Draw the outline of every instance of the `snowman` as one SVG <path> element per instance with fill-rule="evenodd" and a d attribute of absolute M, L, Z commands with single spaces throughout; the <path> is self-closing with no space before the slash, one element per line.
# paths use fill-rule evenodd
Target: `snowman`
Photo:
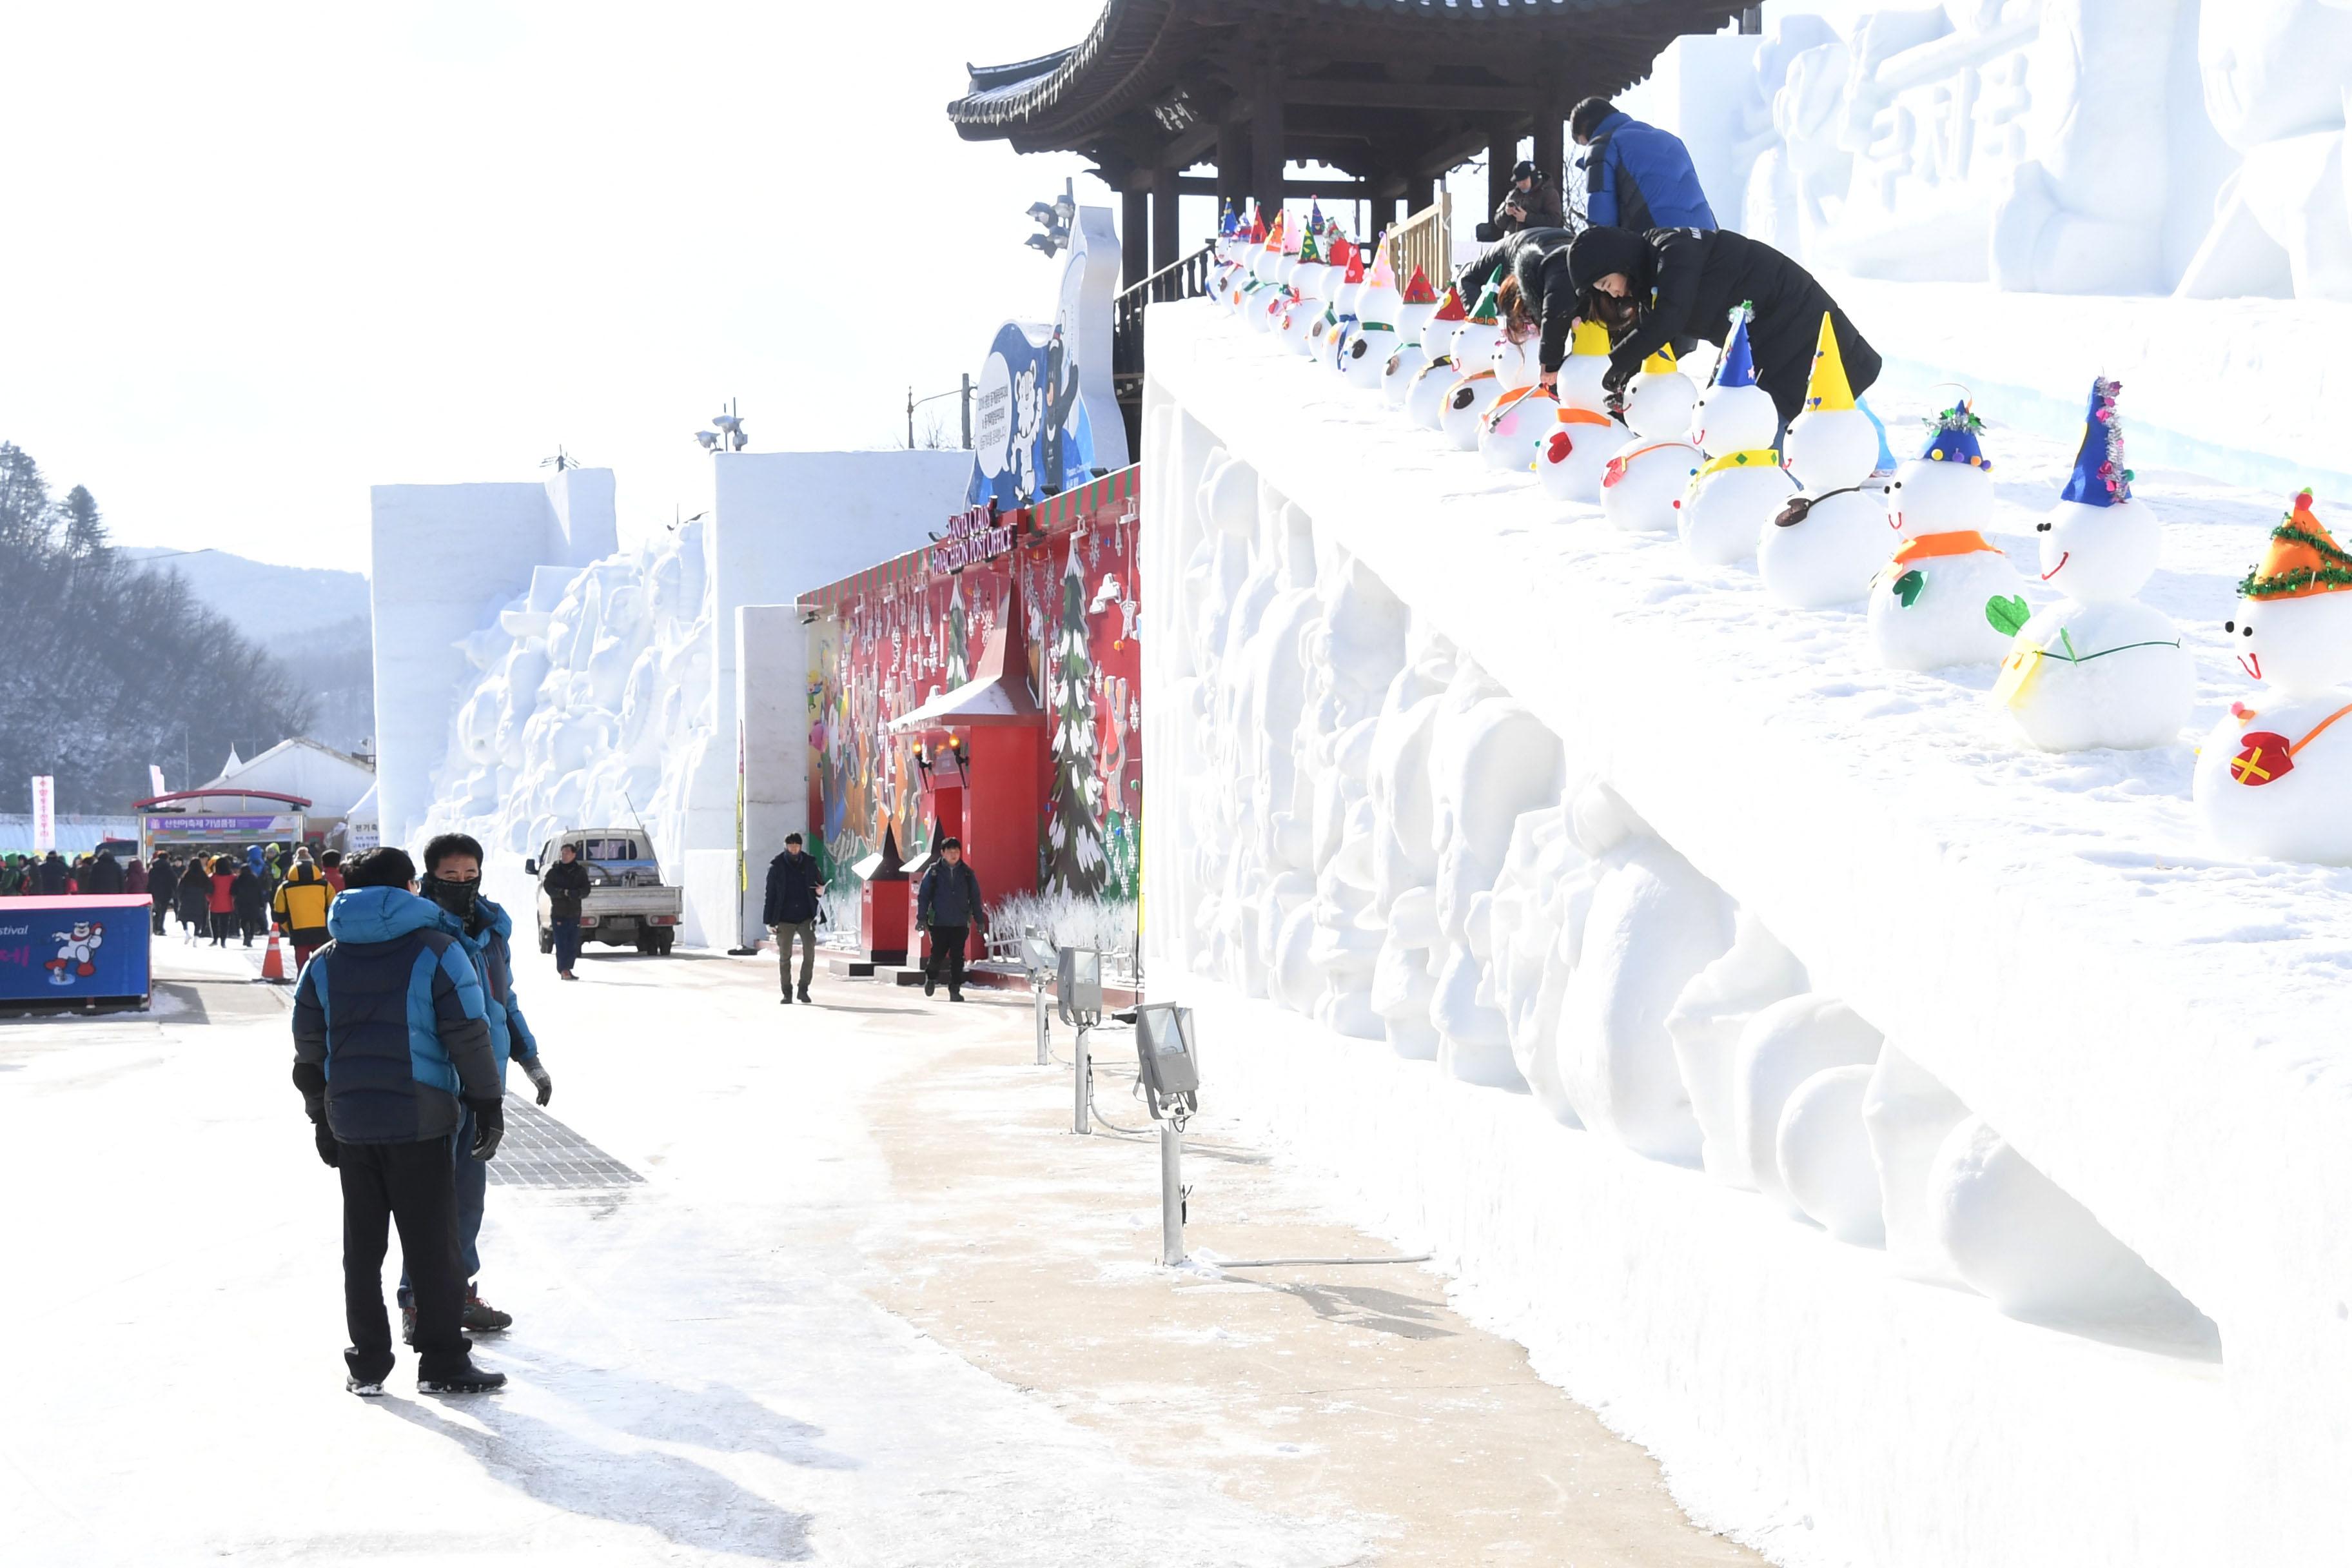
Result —
<path fill-rule="evenodd" d="M 1465 379 L 1491 367 L 1492 350 L 1503 332 L 1498 318 L 1499 303 L 1497 285 L 1490 280 L 1454 331 L 1448 350 Z"/>
<path fill-rule="evenodd" d="M 2070 595 L 2033 615 L 2015 637 L 1992 694 L 2035 747 L 2058 752 L 2102 747 L 2144 749 L 2174 743 L 2189 718 L 2194 697 L 2194 663 L 2168 617 L 2133 597 L 2154 574 L 2161 543 L 2160 524 L 2147 506 L 2132 496 L 2115 399 L 2120 384 L 2100 377 L 2094 382 L 2083 438 L 2070 479 L 2049 517 L 2039 525 L 2042 579 Z"/>
<path fill-rule="evenodd" d="M 1429 282 L 1423 269 L 1416 264 L 1401 295 L 1402 306 L 1393 319 L 1401 342 L 1419 344 L 1424 328 L 1439 307 L 1439 297 Z M 1384 280 L 1388 287 L 1394 288 L 1394 277 L 1384 249 L 1375 270 L 1375 280 Z"/>
<path fill-rule="evenodd" d="M 1286 214 L 1278 209 L 1270 223 L 1265 226 L 1265 235 L 1254 260 L 1254 269 L 1260 280 L 1270 285 L 1281 282 L 1286 244 L 1285 233 Z"/>
<path fill-rule="evenodd" d="M 1384 253 L 1366 279 L 1356 302 L 1358 318 L 1354 328 L 1339 346 L 1337 365 L 1344 380 L 1362 388 L 1376 389 L 1384 385 L 1389 361 L 1403 347 L 1399 335 L 1402 302 L 1394 287 Z"/>
<path fill-rule="evenodd" d="M 1447 402 L 1459 378 L 1455 363 L 1449 353 L 1429 357 L 1414 374 L 1402 402 L 1409 418 L 1414 423 L 1431 430 L 1440 430 Z"/>
<path fill-rule="evenodd" d="M 1610 347 L 1607 331 L 1595 321 L 1578 322 L 1571 336 L 1570 350 L 1557 376 L 1557 411 L 1550 426 L 1539 434 L 1535 466 L 1546 493 L 1555 500 L 1587 506 L 1599 504 L 1609 461 L 1623 445 L 1627 431 L 1612 418 L 1605 382 Z"/>
<path fill-rule="evenodd" d="M 1455 285 L 1450 282 L 1444 293 L 1424 321 L 1420 341 L 1427 363 L 1452 356 L 1454 335 L 1468 317 Z"/>
<path fill-rule="evenodd" d="M 72 985 L 77 978 L 86 978 L 95 974 L 94 953 L 102 943 L 104 928 L 101 922 L 76 921 L 69 930 L 52 932 L 52 938 L 59 943 L 57 956 L 44 964 L 49 972 L 49 982 L 53 986 L 65 987 Z"/>
<path fill-rule="evenodd" d="M 1993 492 L 1990 464 L 1979 446 L 1982 423 L 1964 401 L 1927 421 L 1930 430 L 1920 457 L 1899 465 L 1888 492 L 1888 521 L 1900 541 L 1892 559 L 1882 564 L 1871 588 L 1867 620 L 1877 656 L 1888 667 L 1922 670 L 2000 660 L 2029 616 L 2017 574 L 1980 531 L 1991 514 Z"/>
<path fill-rule="evenodd" d="M 1489 468 L 1525 475 L 1536 463 L 1539 440 L 1555 425 L 1559 404 L 1553 393 L 1538 385 L 1522 384 L 1510 387 L 1500 393 L 1481 420 L 1476 447 Z"/>
<path fill-rule="evenodd" d="M 1321 300 L 1294 292 L 1286 307 L 1275 325 L 1274 330 L 1282 342 L 1295 352 L 1304 354 L 1310 353 L 1309 331 L 1327 308 Z"/>
<path fill-rule="evenodd" d="M 1869 484 L 1879 449 L 1875 426 L 1854 402 L 1829 312 L 1823 312 L 1804 409 L 1790 426 L 1786 438 L 1786 465 L 1803 489 L 1766 528 L 1759 551 L 1759 569 L 1768 592 L 1783 603 L 1804 608 L 1821 608 L 1863 601 L 1886 551 L 1885 493 Z"/>
<path fill-rule="evenodd" d="M 2242 668 L 2269 689 L 2252 704 L 2233 702 L 2200 748 L 2192 784 L 2194 806 L 2209 839 L 2226 852 L 2285 860 L 2352 866 L 2352 560 L 2314 512 L 2312 493 L 2305 489 L 2272 535 L 2263 562 L 2241 583 L 2238 613 L 2228 624 Z"/>
<path fill-rule="evenodd" d="M 1340 269 L 1340 279 L 1332 291 L 1334 309 L 1342 316 L 1355 315 L 1360 317 L 1360 300 L 1368 284 L 1369 276 L 1361 248 L 1341 237 L 1334 242 L 1333 266 Z"/>
<path fill-rule="evenodd" d="M 1676 366 L 1671 349 L 1662 347 L 1627 384 L 1622 421 L 1633 436 L 1607 459 L 1600 482 L 1600 501 L 1603 513 L 1616 527 L 1629 531 L 1674 532 L 1680 497 L 1703 458 L 1698 449 L 1683 439 L 1689 427 L 1698 391 Z"/>
<path fill-rule="evenodd" d="M 1677 529 L 1686 552 L 1702 563 L 1728 566 L 1756 553 L 1763 532 L 1796 489 L 1772 445 L 1779 428 L 1779 415 L 1771 397 L 1755 384 L 1747 325 L 1753 308 L 1745 302 L 1732 311 L 1731 329 L 1714 379 L 1693 409 L 1692 437 L 1706 456 L 1678 502 Z"/>
<path fill-rule="evenodd" d="M 1504 389 L 1491 362 L 1492 348 L 1503 333 L 1496 313 L 1498 308 L 1496 285 L 1490 282 L 1454 334 L 1451 358 L 1460 376 L 1444 396 L 1440 414 L 1440 428 L 1461 450 L 1476 450 L 1484 416 Z"/>

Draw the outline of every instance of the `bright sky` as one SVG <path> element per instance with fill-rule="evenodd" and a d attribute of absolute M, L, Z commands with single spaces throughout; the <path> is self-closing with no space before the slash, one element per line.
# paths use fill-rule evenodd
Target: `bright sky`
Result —
<path fill-rule="evenodd" d="M 691 6 L 449 2 L 403 5 L 16 5 L 0 24 L 0 55 L 12 62 L 0 115 L 14 223 L 0 262 L 0 437 L 29 449 L 57 489 L 88 484 L 123 543 L 225 548 L 266 560 L 365 569 L 370 484 L 529 479 L 557 447 L 617 471 L 624 542 L 708 502 L 709 466 L 690 435 L 733 395 L 757 449 L 876 447 L 903 434 L 905 395 L 952 389 L 1003 319 L 1048 314 L 1055 265 L 1024 247 L 1029 202 L 1050 198 L 1083 161 L 960 141 L 941 110 L 965 85 L 963 64 L 1022 59 L 1077 40 L 1101 0 Z M 1082 179 L 1080 200 L 1113 199 Z"/>

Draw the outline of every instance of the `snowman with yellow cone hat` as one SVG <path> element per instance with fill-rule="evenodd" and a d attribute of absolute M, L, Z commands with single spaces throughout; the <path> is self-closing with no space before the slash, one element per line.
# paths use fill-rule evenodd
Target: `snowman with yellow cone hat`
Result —
<path fill-rule="evenodd" d="M 1685 440 L 1697 390 L 1675 364 L 1671 349 L 1661 347 L 1628 384 L 1622 418 L 1632 436 L 1607 458 L 1600 481 L 1600 503 L 1603 513 L 1615 527 L 1630 531 L 1675 532 L 1679 503 L 1691 475 L 1705 461 L 1698 448 Z"/>
<path fill-rule="evenodd" d="M 1606 331 L 1597 322 L 1580 322 L 1572 334 L 1570 353 L 1561 365 L 1557 380 L 1558 408 L 1553 421 L 1539 433 L 1534 466 L 1545 491 L 1556 500 L 1589 506 L 1601 502 L 1603 479 L 1612 457 L 1625 445 L 1626 428 L 1608 414 L 1608 395 L 1601 382 L 1609 363 L 1610 342 Z"/>
<path fill-rule="evenodd" d="M 1786 439 L 1788 467 L 1803 489 L 1776 514 L 1759 548 L 1759 570 L 1768 592 L 1782 603 L 1810 609 L 1864 601 L 1887 551 L 1885 494 L 1870 481 L 1880 447 L 1875 426 L 1855 405 L 1830 316 L 1824 311 L 1803 411 L 1790 425 Z"/>
<path fill-rule="evenodd" d="M 2191 785 L 2196 812 L 2209 838 L 2226 853 L 2335 865 L 2352 865 L 2352 560 L 2315 513 L 2311 491 L 2295 496 L 2286 518 L 2273 530 L 2264 558 L 2241 584 L 2237 614 L 2226 624 L 2242 668 L 2262 686 L 2248 700 L 2234 702 L 2203 742 Z"/>

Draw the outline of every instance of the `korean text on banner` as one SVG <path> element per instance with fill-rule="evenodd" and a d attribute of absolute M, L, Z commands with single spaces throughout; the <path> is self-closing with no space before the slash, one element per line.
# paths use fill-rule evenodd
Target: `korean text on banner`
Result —
<path fill-rule="evenodd" d="M 57 847 L 53 775 L 36 775 L 31 779 L 34 851 L 45 855 Z"/>

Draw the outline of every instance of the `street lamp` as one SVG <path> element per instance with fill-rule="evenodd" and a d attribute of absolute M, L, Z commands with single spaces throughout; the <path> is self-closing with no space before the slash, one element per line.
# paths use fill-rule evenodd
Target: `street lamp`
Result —
<path fill-rule="evenodd" d="M 1031 204 L 1026 214 L 1045 231 L 1028 237 L 1025 245 L 1049 258 L 1068 247 L 1076 215 L 1073 183 L 1066 178 L 1065 189 L 1060 197 L 1051 204 L 1040 202 Z"/>
<path fill-rule="evenodd" d="M 695 431 L 695 437 L 705 451 L 743 451 L 748 445 L 748 435 L 744 429 L 734 400 L 730 399 L 725 410 L 712 417 L 710 423 L 716 429 Z"/>

